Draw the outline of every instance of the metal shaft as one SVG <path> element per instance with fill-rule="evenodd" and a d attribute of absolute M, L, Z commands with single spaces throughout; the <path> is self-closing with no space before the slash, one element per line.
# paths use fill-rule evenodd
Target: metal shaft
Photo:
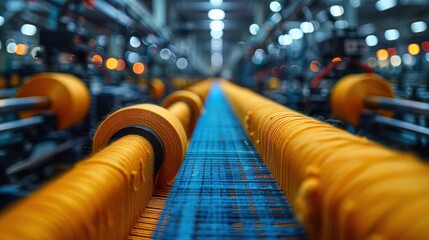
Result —
<path fill-rule="evenodd" d="M 22 98 L 18 98 L 6 99 L 0 100 L 0 113 L 5 113 L 12 112 L 29 109 L 33 109 L 35 108 L 39 109 L 46 108 L 50 105 L 50 100 L 46 97 L 24 97 Z"/>
<path fill-rule="evenodd" d="M 23 176 L 23 175 L 31 173 L 49 164 L 55 160 L 53 157 L 70 149 L 81 144 L 82 144 L 83 140 L 81 139 L 74 138 L 58 145 L 51 149 L 35 156 L 33 156 L 26 160 L 15 164 L 6 169 L 6 174 L 10 176 L 11 175 Z"/>
<path fill-rule="evenodd" d="M 405 130 L 422 135 L 427 136 L 429 136 L 429 128 L 424 127 L 411 123 L 391 118 L 378 115 L 376 115 L 372 120 L 376 123 L 386 126 L 389 126 Z"/>
<path fill-rule="evenodd" d="M 0 124 L 0 133 L 1 133 L 9 131 L 15 131 L 23 129 L 30 127 L 39 125 L 44 123 L 44 117 L 40 116 L 34 116 L 34 117 L 18 120 L 13 121 Z"/>
<path fill-rule="evenodd" d="M 396 112 L 403 113 L 410 113 L 420 115 L 429 116 L 429 104 L 425 103 L 406 100 L 395 98 L 377 97 L 373 96 L 369 96 L 365 98 L 365 105 L 372 109 L 381 109 L 392 110 Z"/>

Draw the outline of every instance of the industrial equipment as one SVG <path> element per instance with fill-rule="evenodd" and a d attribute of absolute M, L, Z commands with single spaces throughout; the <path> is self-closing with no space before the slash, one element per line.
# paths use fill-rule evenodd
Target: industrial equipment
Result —
<path fill-rule="evenodd" d="M 429 79 L 428 1 L 421 0 L 174 0 L 0 0 L 0 239 L 262 239 L 324 239 L 328 240 L 393 239 L 429 239 Z"/>

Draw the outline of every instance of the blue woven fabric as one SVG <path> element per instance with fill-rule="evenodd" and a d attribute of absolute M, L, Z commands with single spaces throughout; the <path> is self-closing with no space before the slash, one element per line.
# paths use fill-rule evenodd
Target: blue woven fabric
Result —
<path fill-rule="evenodd" d="M 170 194 L 154 235 L 155 239 L 189 239 L 193 238 L 208 239 L 243 238 L 247 239 L 272 238 L 302 239 L 306 237 L 303 229 L 295 218 L 292 210 L 285 197 L 245 133 L 226 100 L 219 85 L 214 83 L 205 105 L 206 111 L 200 118 L 193 135 L 185 158 Z"/>

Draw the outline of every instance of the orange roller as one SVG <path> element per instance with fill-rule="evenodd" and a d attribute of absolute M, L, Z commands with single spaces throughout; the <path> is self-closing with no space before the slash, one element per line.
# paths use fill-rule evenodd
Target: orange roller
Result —
<path fill-rule="evenodd" d="M 161 80 L 158 78 L 153 78 L 151 82 L 151 94 L 153 97 L 155 101 L 159 101 L 164 96 L 165 92 L 165 85 L 162 80 Z"/>
<path fill-rule="evenodd" d="M 288 198 L 312 239 L 333 240 L 386 239 L 429 239 L 429 219 L 428 215 L 429 211 L 429 166 L 419 158 L 411 154 L 391 150 L 367 139 L 356 136 L 327 124 L 300 114 L 252 92 L 227 82 L 222 82 L 222 87 L 236 114 L 255 146 Z M 378 92 L 389 92 L 386 84 L 379 79 L 374 84 L 369 80 L 352 78 L 348 80 L 345 89 L 357 89 L 359 98 L 364 98 L 367 91 L 361 89 L 361 82 L 369 81 L 370 88 L 377 86 Z M 371 90 L 371 95 L 376 94 L 377 90 Z"/>
<path fill-rule="evenodd" d="M 85 117 L 89 110 L 90 104 L 90 94 L 88 90 L 81 80 L 74 76 L 69 74 L 59 73 L 41 73 L 32 76 L 20 87 L 16 97 L 28 97 L 39 96 L 48 97 L 50 101 L 50 105 L 49 109 L 55 113 L 57 120 L 57 129 L 64 129 L 78 123 Z M 29 110 L 27 111 L 21 111 L 20 117 L 25 118 L 40 114 L 41 110 Z"/>
<path fill-rule="evenodd" d="M 164 108 L 155 105 L 147 104 L 142 104 L 124 108 L 112 114 L 101 123 L 94 137 L 93 144 L 93 150 L 97 151 L 109 144 L 109 142 L 113 135 L 122 129 L 135 126 L 144 126 L 155 132 L 161 140 L 164 146 L 164 162 L 158 173 L 157 180 L 157 186 L 164 186 L 173 182 L 179 168 L 185 155 L 187 144 L 187 139 L 185 131 L 181 123 L 174 115 Z"/>
<path fill-rule="evenodd" d="M 168 107 L 168 111 L 172 113 L 181 123 L 187 135 L 188 139 L 190 139 L 191 135 L 192 132 L 190 131 L 191 123 L 192 112 L 190 106 L 186 103 L 182 101 L 179 101 L 172 104 L 172 105 Z"/>
<path fill-rule="evenodd" d="M 369 96 L 385 97 L 394 98 L 394 94 L 388 82 L 381 77 L 375 74 L 354 74 L 348 75 L 340 79 L 335 85 L 331 92 L 330 103 L 333 113 L 339 118 L 354 125 L 359 125 L 361 113 L 366 109 L 365 104 L 365 98 Z M 387 116 L 391 116 L 391 111 L 386 111 L 378 110 L 379 113 Z"/>
<path fill-rule="evenodd" d="M 212 82 L 209 78 L 208 80 L 204 80 L 199 82 L 197 82 L 186 88 L 186 90 L 190 91 L 196 94 L 200 97 L 201 101 L 204 102 L 209 91 L 211 86 Z"/>
<path fill-rule="evenodd" d="M 190 109 L 187 115 L 191 115 L 191 109 L 186 101 L 179 101 L 172 104 L 168 109 L 177 109 L 170 111 L 156 105 L 146 104 L 136 105 L 122 109 L 112 114 L 102 122 L 95 135 L 93 143 L 94 155 L 78 164 L 68 172 L 35 193 L 31 196 L 18 203 L 0 217 L 0 239 L 125 239 L 141 215 L 152 195 L 154 186 L 161 187 L 170 185 L 174 180 L 185 154 L 187 142 L 186 134 L 182 124 L 172 112 L 180 115 L 180 109 Z M 138 133 L 128 133 L 122 136 L 116 136 L 124 129 L 137 126 L 151 130 L 162 144 L 164 161 L 155 178 L 154 171 L 157 150 L 157 145 L 152 142 L 149 136 L 143 136 Z M 197 107 L 199 98 L 189 93 L 185 95 L 194 101 Z"/>
<path fill-rule="evenodd" d="M 7 86 L 7 82 L 5 77 L 1 76 L 0 77 L 0 89 L 6 88 Z"/>
<path fill-rule="evenodd" d="M 188 137 L 190 137 L 191 133 L 192 133 L 197 121 L 199 116 L 201 113 L 201 109 L 203 105 L 202 101 L 201 100 L 198 95 L 192 92 L 184 90 L 180 90 L 173 93 L 168 96 L 163 100 L 162 105 L 164 108 L 168 108 L 175 103 L 180 101 L 186 103 L 191 109 L 190 123 L 190 127 L 188 128 L 187 133 Z"/>
<path fill-rule="evenodd" d="M 109 147 L 104 149 L 78 164 L 68 172 L 23 200 L 17 203 L 0 216 L 0 239 L 42 239 L 46 240 L 65 239 L 125 239 L 150 198 L 153 190 L 153 168 L 154 158 L 152 146 L 148 141 L 140 136 L 128 135 L 112 143 Z"/>

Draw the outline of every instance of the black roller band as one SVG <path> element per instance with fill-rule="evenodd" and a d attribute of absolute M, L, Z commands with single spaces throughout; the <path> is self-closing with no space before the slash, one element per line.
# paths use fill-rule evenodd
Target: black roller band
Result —
<path fill-rule="evenodd" d="M 109 142 L 112 142 L 123 137 L 127 135 L 137 135 L 141 136 L 150 142 L 153 148 L 154 152 L 155 161 L 154 166 L 154 174 L 156 174 L 160 168 L 164 160 L 165 152 L 163 143 L 160 137 L 151 129 L 147 127 L 143 126 L 132 126 L 121 129 L 117 132 L 110 138 Z"/>

